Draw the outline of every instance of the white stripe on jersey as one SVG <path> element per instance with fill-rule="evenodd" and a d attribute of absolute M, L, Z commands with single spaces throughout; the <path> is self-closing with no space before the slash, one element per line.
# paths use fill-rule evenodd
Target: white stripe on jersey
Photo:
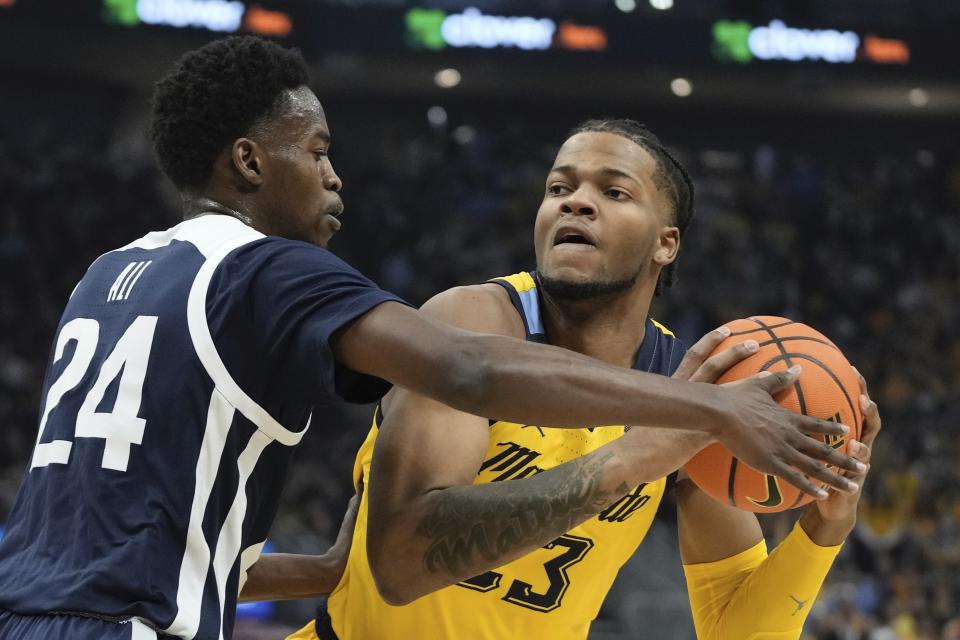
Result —
<path fill-rule="evenodd" d="M 266 236 L 233 217 L 222 214 L 206 214 L 189 219 L 165 230 L 151 232 L 121 247 L 99 256 L 97 260 L 104 255 L 136 248 L 145 249 L 156 249 L 168 246 L 175 241 L 189 242 L 206 258 L 226 243 L 234 242 L 234 248 Z M 241 237 L 245 239 L 237 244 L 236 240 Z"/>
<path fill-rule="evenodd" d="M 202 598 L 210 561 L 210 551 L 202 527 L 203 519 L 220 464 L 224 448 L 236 411 L 215 387 L 212 396 L 195 474 L 195 487 L 184 555 L 181 566 L 177 592 L 177 617 L 164 632 L 186 638 L 193 638 L 198 630 L 201 616 Z"/>
<path fill-rule="evenodd" d="M 146 269 L 152 264 L 152 260 L 143 262 L 137 271 L 131 275 L 125 288 L 120 294 L 118 298 L 122 300 L 129 299 L 130 294 L 134 286 Z"/>
<path fill-rule="evenodd" d="M 139 271 L 144 265 L 146 261 L 138 261 L 134 263 L 133 268 L 129 273 L 126 278 L 120 286 L 119 290 L 114 300 L 122 300 L 129 289 L 130 284 Z"/>
<path fill-rule="evenodd" d="M 221 215 L 209 215 L 187 221 L 165 232 L 152 233 L 123 248 L 157 248 L 181 239 L 195 245 L 206 258 L 194 279 L 187 301 L 187 321 L 192 343 L 198 358 L 215 386 L 197 470 L 187 544 L 181 566 L 177 595 L 178 612 L 176 618 L 164 632 L 192 639 L 199 629 L 203 593 L 210 564 L 210 550 L 202 532 L 202 521 L 219 468 L 223 449 L 235 412 L 239 412 L 258 428 L 238 461 L 240 481 L 231 509 L 217 542 L 214 566 L 221 612 L 221 638 L 225 581 L 237 559 L 242 541 L 242 526 L 246 510 L 246 483 L 265 447 L 273 440 L 290 447 L 298 444 L 309 427 L 310 420 L 300 432 L 291 432 L 281 425 L 241 389 L 224 365 L 212 338 L 206 313 L 207 292 L 217 267 L 228 254 L 245 244 L 266 237 L 235 219 Z M 220 422 L 224 408 L 229 408 L 230 421 L 225 425 Z M 219 405 L 216 417 L 214 405 Z"/>
<path fill-rule="evenodd" d="M 252 240 L 245 234 L 239 234 L 231 238 L 227 238 L 220 247 L 209 256 L 197 274 L 188 297 L 187 314 L 188 326 L 194 349 L 205 369 L 221 392 L 237 410 L 273 439 L 287 446 L 294 446 L 299 443 L 309 426 L 309 420 L 304 428 L 298 432 L 293 432 L 285 428 L 243 391 L 229 373 L 222 361 L 212 338 L 206 316 L 206 304 L 208 288 L 218 265 L 230 252 Z M 243 228 L 259 237 L 264 236 L 243 225 Z"/>
<path fill-rule="evenodd" d="M 205 258 L 222 245 L 225 238 L 229 240 L 237 231 L 238 226 L 244 228 L 246 232 L 253 235 L 249 241 L 266 237 L 235 218 L 221 214 L 208 214 L 189 219 L 163 231 L 154 231 L 123 246 L 100 255 L 91 264 L 88 271 L 103 257 L 112 253 L 124 251 L 135 248 L 146 249 L 156 249 L 168 246 L 175 240 L 189 242 L 195 246 Z M 118 287 L 126 272 L 113 284 Z"/>
<path fill-rule="evenodd" d="M 124 268 L 113 283 L 108 292 L 107 301 L 113 301 L 117 299 L 123 283 L 125 282 L 129 274 L 139 263 L 137 262 L 131 262 Z"/>
<path fill-rule="evenodd" d="M 266 539 L 243 550 L 240 555 L 239 579 L 237 591 L 238 595 L 243 589 L 248 577 L 248 571 L 259 558 L 266 543 Z"/>
<path fill-rule="evenodd" d="M 223 612 L 225 603 L 226 583 L 240 552 L 242 541 L 242 528 L 247 509 L 246 484 L 264 450 L 273 440 L 260 430 L 254 432 L 244 450 L 238 458 L 237 463 L 239 478 L 237 493 L 221 529 L 215 552 L 213 566 L 219 599 L 220 611 Z M 221 622 L 218 640 L 224 640 L 221 614 Z"/>
<path fill-rule="evenodd" d="M 136 618 L 132 618 L 129 622 L 131 626 L 131 640 L 157 640 L 157 633 L 148 625 Z"/>

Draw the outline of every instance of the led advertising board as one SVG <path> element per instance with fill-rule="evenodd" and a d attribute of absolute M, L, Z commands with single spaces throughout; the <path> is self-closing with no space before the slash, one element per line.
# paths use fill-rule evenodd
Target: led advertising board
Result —
<path fill-rule="evenodd" d="M 22 23 L 59 25 L 77 29 L 149 29 L 159 33 L 205 35 L 210 38 L 229 33 L 252 33 L 284 39 L 287 44 L 298 46 L 309 56 L 328 51 L 351 51 L 374 54 L 409 54 L 415 56 L 495 57 L 504 59 L 570 57 L 621 64 L 688 65 L 697 67 L 725 65 L 748 66 L 770 65 L 931 69 L 943 75 L 959 73 L 948 61 L 956 58 L 954 43 L 946 31 L 899 33 L 831 25 L 796 24 L 781 18 L 758 23 L 735 18 L 709 21 L 659 15 L 625 14 L 611 6 L 610 11 L 585 13 L 492 11 L 474 5 L 455 10 L 424 6 L 391 7 L 332 4 L 303 0 L 72 0 L 68 3 L 51 0 L 0 0 L 0 25 Z"/>
<path fill-rule="evenodd" d="M 808 29 L 791 27 L 780 20 L 772 20 L 768 25 L 754 26 L 745 21 L 720 20 L 714 23 L 712 30 L 714 57 L 723 62 L 749 63 L 756 60 L 798 62 L 808 61 L 835 64 L 850 64 L 858 61 L 879 64 L 908 64 L 910 57 L 909 45 L 901 39 L 882 38 L 872 35 L 862 37 L 854 31 L 830 29 Z"/>

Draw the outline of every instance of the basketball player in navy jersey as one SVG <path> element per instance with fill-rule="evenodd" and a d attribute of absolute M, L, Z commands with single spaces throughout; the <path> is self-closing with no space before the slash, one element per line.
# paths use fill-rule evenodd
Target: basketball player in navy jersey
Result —
<path fill-rule="evenodd" d="M 467 412 L 532 423 L 572 426 L 598 421 L 706 430 L 755 467 L 784 476 L 813 495 L 820 491 L 800 470 L 839 486 L 844 481 L 821 468 L 824 461 L 852 469 L 855 461 L 814 447 L 806 433 L 844 434 L 842 426 L 785 412 L 769 396 L 794 380 L 787 373 L 724 388 L 670 380 L 604 364 L 564 350 L 502 337 L 474 335 L 421 314 L 378 287 L 324 249 L 341 224 L 341 183 L 329 160 L 331 133 L 300 56 L 266 41 L 245 37 L 220 40 L 186 55 L 156 87 L 152 136 L 160 165 L 182 193 L 184 222 L 102 255 L 90 266 L 69 299 L 56 334 L 45 378 L 36 445 L 0 546 L 0 637 L 5 640 L 154 638 L 160 635 L 211 640 L 231 637 L 236 599 L 268 533 L 291 454 L 310 424 L 325 422 L 324 406 L 335 398 L 365 403 L 385 393 L 389 381 Z"/>

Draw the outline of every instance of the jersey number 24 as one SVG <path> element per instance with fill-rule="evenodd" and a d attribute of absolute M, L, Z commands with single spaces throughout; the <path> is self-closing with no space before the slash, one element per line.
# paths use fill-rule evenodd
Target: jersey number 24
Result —
<path fill-rule="evenodd" d="M 127 470 L 131 446 L 141 444 L 146 421 L 139 417 L 143 386 L 157 322 L 157 316 L 138 316 L 123 334 L 101 365 L 95 381 L 88 391 L 76 417 L 73 438 L 100 438 L 104 440 L 104 450 L 101 468 L 123 471 Z M 95 319 L 77 318 L 65 324 L 58 335 L 54 357 L 54 364 L 61 359 L 69 342 L 76 341 L 73 357 L 56 380 L 50 385 L 44 404 L 31 469 L 69 462 L 73 441 L 66 439 L 54 439 L 48 442 L 41 442 L 49 415 L 67 393 L 76 387 L 85 377 L 93 359 L 100 339 L 100 325 Z M 108 387 L 120 376 L 116 399 L 110 412 L 96 411 L 105 397 Z"/>

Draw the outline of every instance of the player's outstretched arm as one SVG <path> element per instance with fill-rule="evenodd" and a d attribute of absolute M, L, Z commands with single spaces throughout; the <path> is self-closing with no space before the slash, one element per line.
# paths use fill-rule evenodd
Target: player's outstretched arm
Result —
<path fill-rule="evenodd" d="M 787 538 L 767 557 L 758 522 L 753 514 L 720 504 L 701 491 L 688 479 L 681 479 L 677 484 L 680 543 L 698 640 L 714 640 L 758 635 L 785 640 L 799 639 L 805 619 L 842 543 L 852 530 L 856 520 L 856 510 L 866 472 L 849 475 L 860 485 L 860 491 L 853 493 L 832 492 L 828 499 L 811 504 Z M 869 464 L 871 446 L 882 425 L 876 405 L 869 398 L 865 381 L 861 378 L 861 404 L 864 414 L 862 441 L 850 443 L 852 455 Z"/>
<path fill-rule="evenodd" d="M 433 591 L 500 566 L 543 545 L 601 511 L 639 483 L 653 481 L 668 474 L 712 440 L 702 432 L 636 427 L 618 440 L 579 458 L 526 479 L 477 485 L 473 483 L 488 447 L 488 419 L 459 411 L 403 388 L 396 388 L 384 402 L 382 424 L 374 450 L 370 479 L 367 553 L 375 581 L 385 601 L 401 605 Z M 742 344 L 704 362 L 723 335 L 710 335 L 688 354 L 677 373 L 684 378 L 706 379 L 711 371 L 722 371 L 750 354 Z M 491 298 L 484 313 L 454 319 L 468 329 L 510 333 L 512 312 L 497 314 L 496 300 Z"/>
<path fill-rule="evenodd" d="M 357 493 L 350 500 L 335 542 L 325 554 L 317 556 L 296 554 L 270 553 L 262 555 L 249 570 L 239 597 L 240 602 L 313 598 L 328 595 L 340 580 L 348 559 L 360 501 L 363 489 L 362 484 Z"/>
<path fill-rule="evenodd" d="M 670 429 L 707 431 L 743 461 L 762 472 L 778 475 L 812 496 L 824 495 L 805 474 L 842 489 L 846 481 L 825 467 L 822 462 L 855 471 L 856 462 L 804 434 L 844 434 L 848 427 L 787 411 L 773 401 L 770 394 L 792 382 L 798 373 L 781 372 L 722 389 L 710 384 L 684 382 L 609 365 L 565 349 L 502 336 L 474 334 L 445 324 L 489 311 L 482 296 L 472 287 L 450 290 L 428 302 L 422 314 L 393 301 L 381 304 L 346 326 L 332 340 L 337 360 L 356 371 L 377 376 L 466 412 L 519 423 L 572 427 L 593 424 L 640 424 Z"/>
<path fill-rule="evenodd" d="M 383 419 L 374 450 L 370 473 L 367 553 L 374 579 L 381 595 L 389 604 L 405 604 L 431 592 L 495 568 L 535 550 L 603 510 L 639 483 L 662 478 L 711 441 L 702 433 L 636 428 L 615 442 L 579 458 L 524 479 L 473 485 L 488 448 L 489 420 L 459 411 L 402 388 L 396 388 L 384 403 Z"/>

